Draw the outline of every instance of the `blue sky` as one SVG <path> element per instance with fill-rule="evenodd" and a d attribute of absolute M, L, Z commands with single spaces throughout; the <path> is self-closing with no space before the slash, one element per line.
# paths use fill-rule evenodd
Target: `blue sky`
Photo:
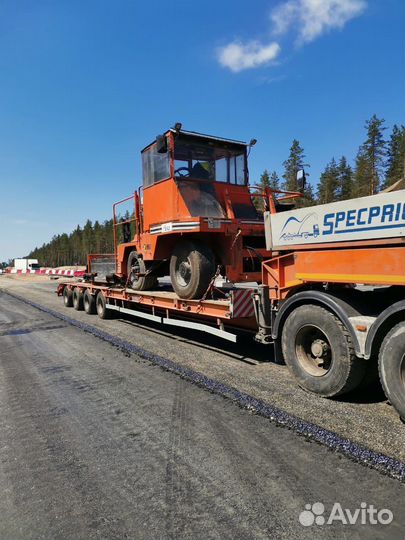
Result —
<path fill-rule="evenodd" d="M 245 140 L 259 139 L 250 157 L 250 181 L 255 182 L 265 167 L 282 173 L 282 165 L 294 137 L 301 141 L 310 164 L 310 181 L 316 183 L 327 161 L 344 153 L 351 161 L 364 137 L 364 121 L 375 113 L 386 120 L 387 127 L 405 122 L 404 79 L 404 32 L 405 12 L 403 0 L 222 0 L 188 1 L 84 0 L 1 0 L 0 5 L 0 200 L 0 260 L 22 256 L 58 233 L 71 231 L 78 223 L 83 224 L 86 218 L 103 220 L 110 217 L 112 203 L 128 195 L 138 186 L 141 176 L 139 151 L 159 133 L 181 120 L 185 129 Z"/>

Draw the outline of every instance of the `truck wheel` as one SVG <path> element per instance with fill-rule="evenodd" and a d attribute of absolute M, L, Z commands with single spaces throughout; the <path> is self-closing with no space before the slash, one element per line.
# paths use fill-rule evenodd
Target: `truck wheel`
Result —
<path fill-rule="evenodd" d="M 201 298 L 206 291 L 215 272 L 214 256 L 210 248 L 202 243 L 187 241 L 183 241 L 176 246 L 171 257 L 170 266 L 170 272 L 171 282 L 174 290 L 180 298 L 187 299 Z"/>
<path fill-rule="evenodd" d="M 139 255 L 136 251 L 132 251 L 129 256 L 127 265 L 127 269 L 128 283 L 130 288 L 141 291 L 150 290 L 156 288 L 157 284 L 157 280 L 156 276 L 149 275 L 147 276 L 140 276 L 137 274 L 144 274 L 147 270 L 146 265 L 144 261 Z"/>
<path fill-rule="evenodd" d="M 73 294 L 71 289 L 70 289 L 66 286 L 64 289 L 63 294 L 63 298 L 65 307 L 73 307 Z"/>
<path fill-rule="evenodd" d="M 83 296 L 83 301 L 84 309 L 87 314 L 95 314 L 96 312 L 96 303 L 94 295 L 93 295 L 86 289 Z"/>
<path fill-rule="evenodd" d="M 96 307 L 98 316 L 102 319 L 108 319 L 112 318 L 111 315 L 111 310 L 107 309 L 106 305 L 107 305 L 106 299 L 102 292 L 101 291 L 97 294 L 96 301 Z"/>
<path fill-rule="evenodd" d="M 73 305 L 74 309 L 78 311 L 83 310 L 83 293 L 80 288 L 76 287 L 73 291 Z"/>
<path fill-rule="evenodd" d="M 364 376 L 365 362 L 357 358 L 354 351 L 349 333 L 340 320 L 327 310 L 317 305 L 298 306 L 288 317 L 284 325 L 282 333 L 282 349 L 286 363 L 303 389 L 325 397 L 334 397 L 348 392 L 358 386 Z"/>
<path fill-rule="evenodd" d="M 402 419 L 405 419 L 405 322 L 401 322 L 392 328 L 383 341 L 380 351 L 379 358 L 379 370 L 380 378 L 383 388 L 388 399 L 398 412 Z"/>

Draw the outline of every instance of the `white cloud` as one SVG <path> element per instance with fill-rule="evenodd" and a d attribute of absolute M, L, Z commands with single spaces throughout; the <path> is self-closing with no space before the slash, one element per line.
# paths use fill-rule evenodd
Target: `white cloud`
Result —
<path fill-rule="evenodd" d="M 246 69 L 255 68 L 268 63 L 276 59 L 279 54 L 281 49 L 278 43 L 274 42 L 266 45 L 256 41 L 252 41 L 247 43 L 233 42 L 218 50 L 218 59 L 221 65 L 228 68 L 235 73 Z"/>
<path fill-rule="evenodd" d="M 310 42 L 328 30 L 336 28 L 343 28 L 348 21 L 364 12 L 367 6 L 366 0 L 290 0 L 281 4 L 271 12 L 271 17 L 274 27 L 274 32 L 279 35 L 283 34 L 293 27 L 297 28 L 298 43 L 302 44 Z"/>
<path fill-rule="evenodd" d="M 272 25 L 271 31 L 276 35 L 280 36 L 292 29 L 296 31 L 296 42 L 300 45 L 310 42 L 329 30 L 343 28 L 347 22 L 363 13 L 367 7 L 367 0 L 286 0 L 273 9 L 270 16 Z M 234 41 L 218 50 L 218 60 L 220 64 L 234 72 L 239 72 L 246 69 L 254 68 L 268 64 L 276 59 L 280 53 L 281 49 L 280 45 L 275 41 L 268 44 L 264 44 L 257 41 L 250 41 L 245 43 Z"/>

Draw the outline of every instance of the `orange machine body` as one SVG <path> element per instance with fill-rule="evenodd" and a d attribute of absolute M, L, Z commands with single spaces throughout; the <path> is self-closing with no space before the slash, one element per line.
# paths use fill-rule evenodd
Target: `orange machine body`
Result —
<path fill-rule="evenodd" d="M 129 221 L 135 221 L 135 233 L 131 239 L 120 243 L 116 242 L 116 268 L 119 275 L 125 274 L 129 252 L 135 249 L 145 261 L 160 263 L 168 260 L 179 237 L 187 235 L 202 240 L 211 247 L 215 255 L 217 264 L 221 266 L 226 277 L 232 282 L 261 281 L 261 261 L 272 255 L 265 247 L 263 214 L 256 210 L 248 183 L 247 154 L 247 144 L 188 132 L 170 130 L 164 134 L 168 151 L 159 154 L 157 141 L 142 150 L 143 172 L 143 186 L 134 196 L 135 213 Z M 118 218 L 116 206 L 127 199 L 114 205 L 114 230 L 126 223 Z M 166 268 L 162 263 L 162 275 Z"/>

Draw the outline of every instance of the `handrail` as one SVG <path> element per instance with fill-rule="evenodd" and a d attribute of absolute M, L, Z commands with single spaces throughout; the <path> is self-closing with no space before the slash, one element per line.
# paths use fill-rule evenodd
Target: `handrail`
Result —
<path fill-rule="evenodd" d="M 250 193 L 251 197 L 260 197 L 264 200 L 265 208 L 270 209 L 271 213 L 276 213 L 276 208 L 275 203 L 277 202 L 300 198 L 304 197 L 301 192 L 281 190 L 277 190 L 269 187 L 264 188 L 264 189 L 259 186 L 249 186 L 249 190 L 253 189 L 260 190 L 260 193 Z M 282 194 L 286 196 L 276 198 L 273 194 Z"/>
<path fill-rule="evenodd" d="M 117 261 L 117 227 L 121 226 L 126 224 L 135 223 L 135 235 L 139 241 L 139 236 L 141 232 L 141 218 L 140 199 L 139 195 L 136 190 L 132 195 L 117 202 L 113 204 L 113 226 L 114 248 L 114 256 Z M 116 209 L 119 205 L 132 200 L 134 201 L 134 210 L 133 217 L 129 219 L 117 220 L 117 214 Z"/>

